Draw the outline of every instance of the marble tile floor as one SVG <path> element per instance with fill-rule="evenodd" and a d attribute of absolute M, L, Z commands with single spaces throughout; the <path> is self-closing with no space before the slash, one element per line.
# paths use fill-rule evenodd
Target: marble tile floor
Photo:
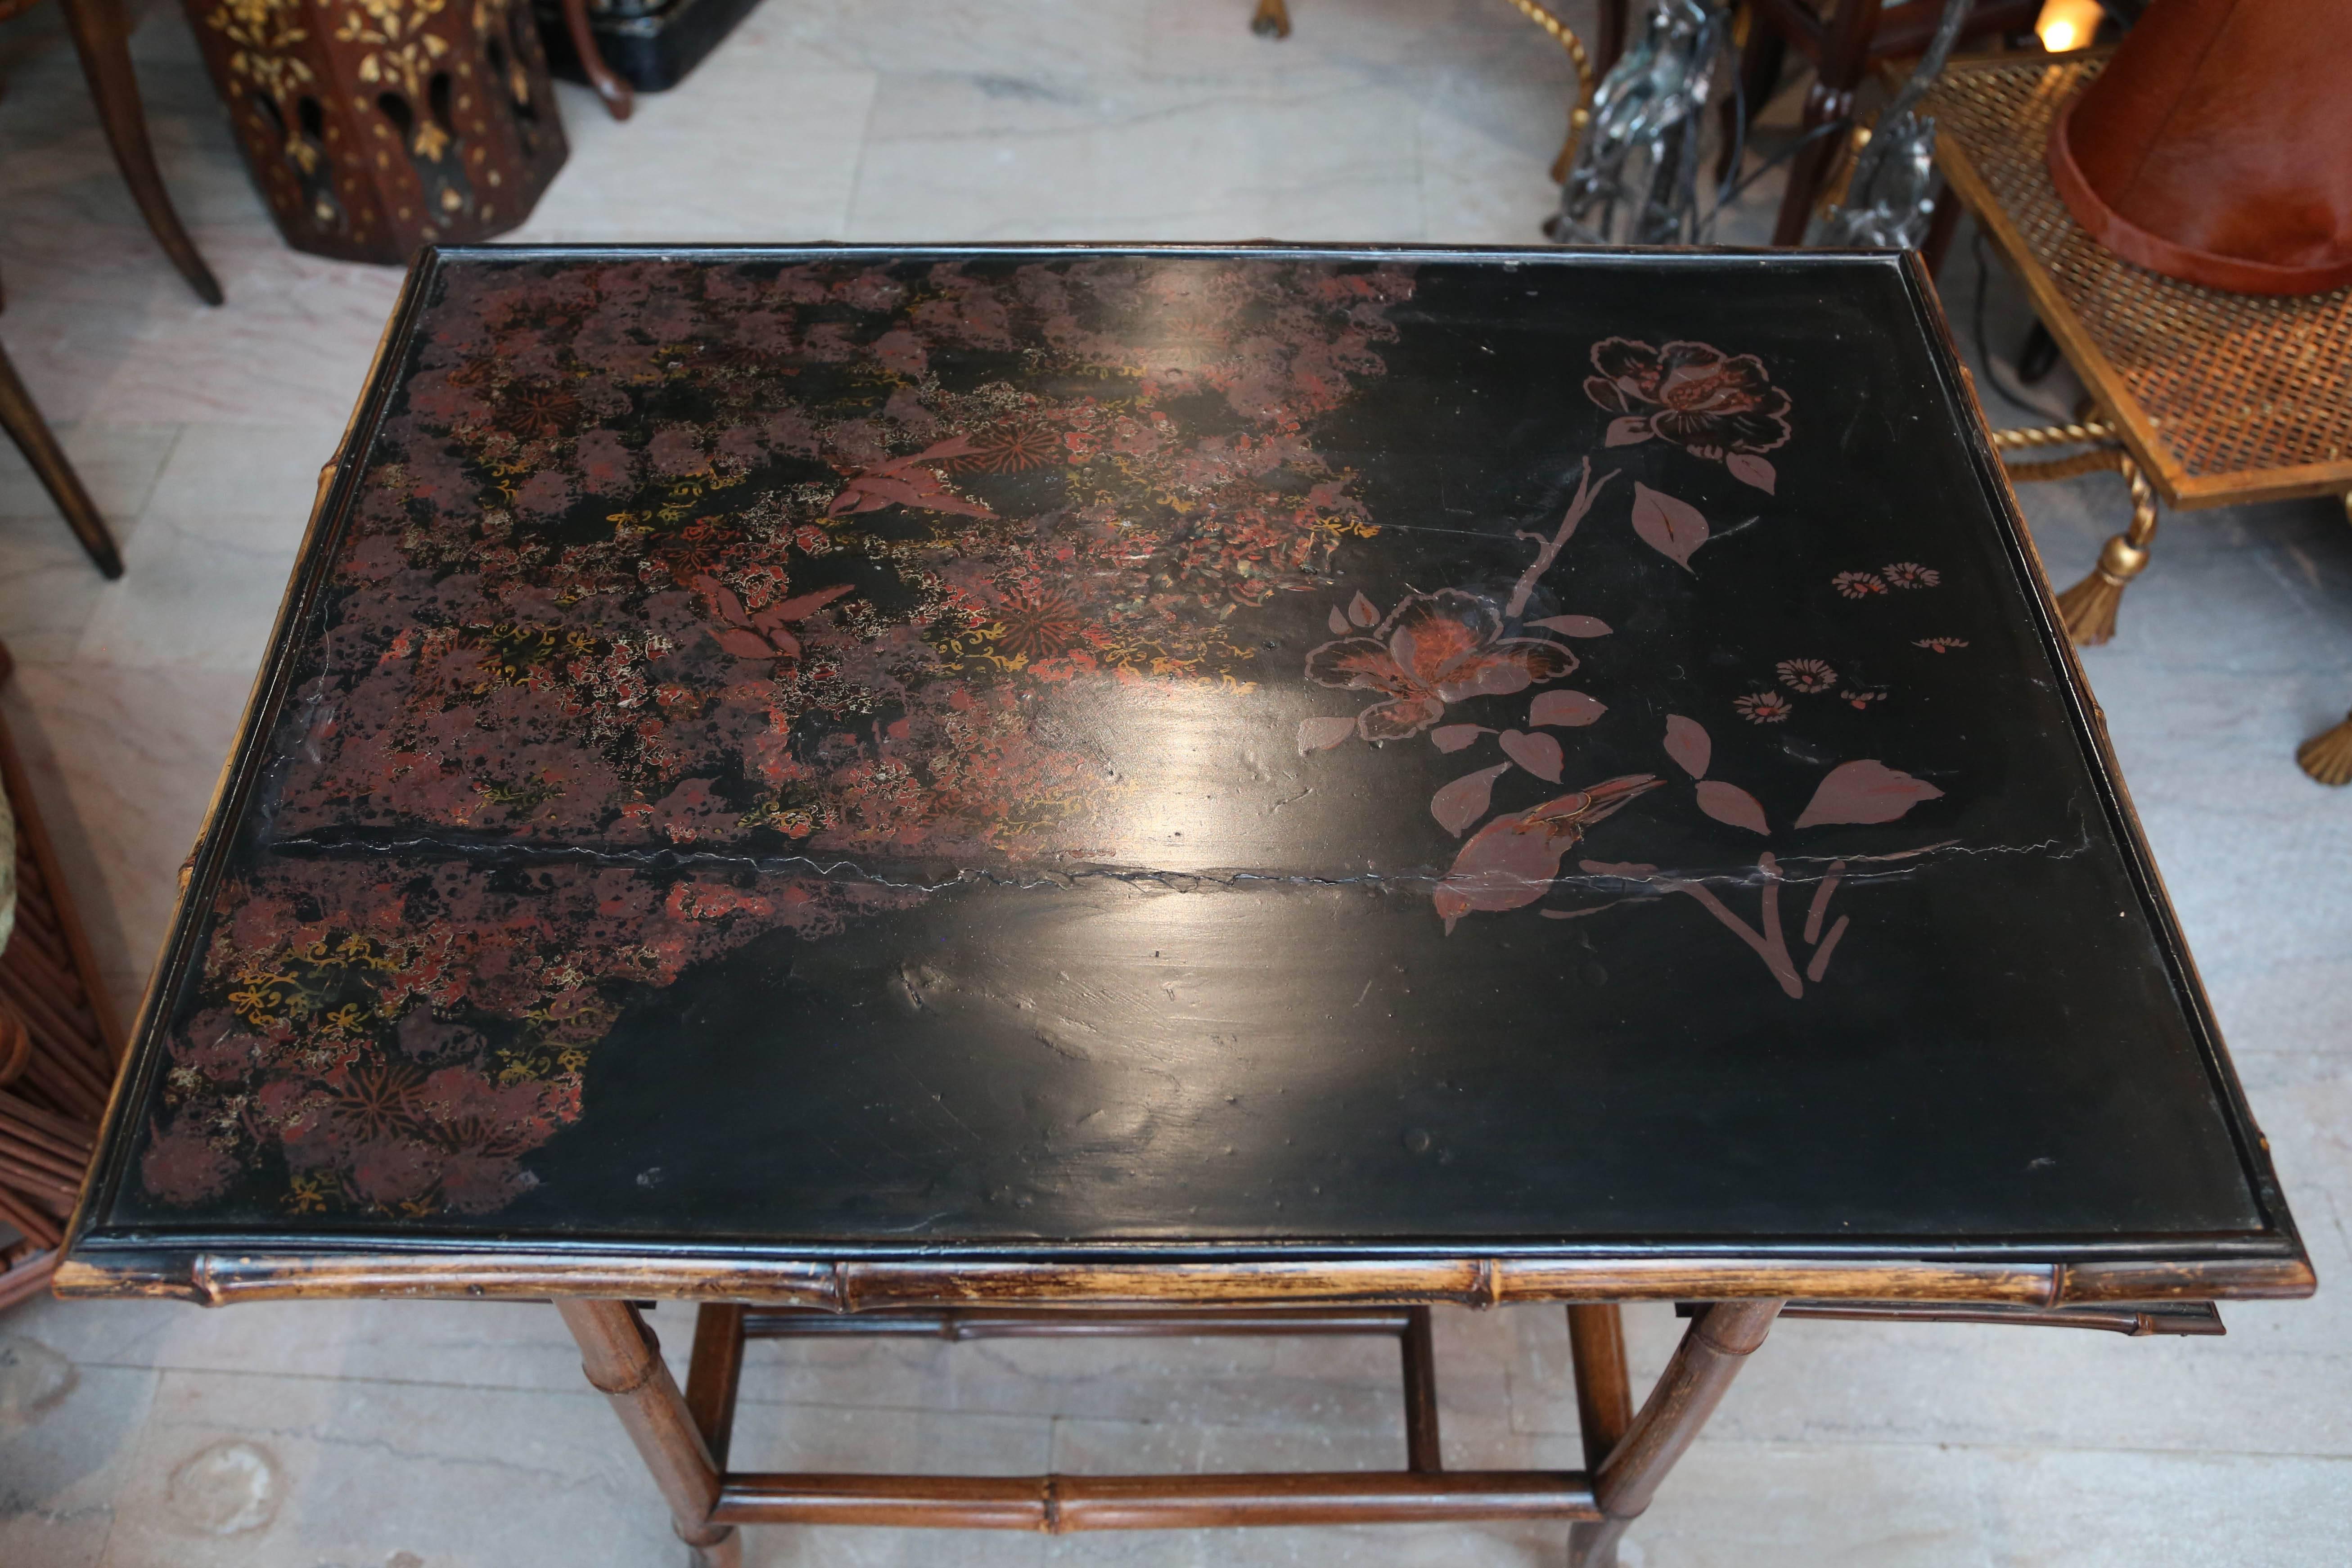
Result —
<path fill-rule="evenodd" d="M 1984 1328 L 1788 1323 L 1760 1355 L 1625 1549 L 1630 1566 L 2341 1564 L 2352 1551 L 2352 1313 L 2342 1292 L 2352 1200 L 2352 796 L 2304 780 L 2291 748 L 2352 702 L 2352 531 L 2333 502 L 2169 516 L 2153 569 L 2126 599 L 2122 637 L 2084 662 L 2326 1286 L 2316 1301 L 2230 1308 L 2227 1340 L 2180 1342 Z M 1085 237 L 1537 241 L 1570 74 L 1562 58 L 1498 0 L 1298 0 L 1297 35 L 1277 46 L 1249 36 L 1240 0 L 769 0 L 688 84 L 614 126 L 583 91 L 562 92 L 574 157 L 520 237 L 554 239 Z M 173 883 L 234 727 L 309 506 L 399 280 L 285 250 L 251 191 L 177 7 L 154 4 L 133 40 L 166 177 L 230 300 L 206 310 L 151 247 L 113 170 L 52 7 L 0 26 L 0 333 L 120 534 L 130 575 L 106 585 L 90 571 L 12 450 L 0 451 L 0 627 L 18 670 L 1 696 L 126 1009 L 162 940 Z M 404 1568 L 677 1562 L 654 1491 L 545 1308 L 379 1303 L 198 1309 L 41 1300 L 0 1318 L 0 1563 L 10 1568 Z M 824 1343 L 755 1347 L 737 1451 L 754 1463 L 991 1469 L 1389 1465 L 1402 1453 L 1390 1348 L 1346 1342 L 1177 1342 L 1136 1345 Z M 752 1563 L 1533 1565 L 1561 1561 L 1558 1531 L 1410 1529 L 1067 1537 L 767 1530 L 750 1533 Z M 1439 1337 L 1449 1458 L 1456 1464 L 1575 1465 L 1579 1450 L 1559 1312 L 1442 1313 Z M 2106 475 L 2028 490 L 2024 502 L 2054 573 L 2071 582 L 2123 516 L 2121 484 Z M 1662 1365 L 1677 1327 L 1664 1308 L 1629 1314 L 1637 1377 Z M 2000 275 L 1985 280 L 1986 342 L 2013 347 L 2027 318 Z M 1943 279 L 1960 335 L 1970 341 L 1978 268 L 1964 241 Z M 2062 374 L 2029 410 L 1990 399 L 1997 421 L 2036 421 L 2070 402 Z M 1778 193 L 1759 189 L 1725 237 L 1756 236 Z M 688 1316 L 666 1306 L 655 1322 L 680 1345 Z"/>

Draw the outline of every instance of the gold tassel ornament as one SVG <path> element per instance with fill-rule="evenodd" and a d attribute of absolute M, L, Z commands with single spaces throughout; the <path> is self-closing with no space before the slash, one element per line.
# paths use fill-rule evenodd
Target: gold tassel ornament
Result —
<path fill-rule="evenodd" d="M 2114 637 L 2121 596 L 2130 581 L 2146 569 L 2158 521 L 2155 492 L 2137 464 L 2119 445 L 2101 445 L 2116 440 L 2114 427 L 2095 418 L 2074 424 L 1993 431 L 1992 437 L 2014 482 L 2064 479 L 2105 468 L 2121 473 L 2132 497 L 2133 517 L 2126 531 L 2106 541 L 2090 575 L 2057 595 L 2057 606 L 2070 638 L 2079 646 L 2099 646 Z M 2011 462 L 2007 450 L 2053 445 L 2087 445 L 2097 448 L 2063 458 L 2033 462 Z"/>
<path fill-rule="evenodd" d="M 2296 759 L 2303 771 L 2318 783 L 2333 786 L 2342 786 L 2352 782 L 2352 713 L 2347 719 L 2325 732 L 2307 741 L 2297 750 Z"/>

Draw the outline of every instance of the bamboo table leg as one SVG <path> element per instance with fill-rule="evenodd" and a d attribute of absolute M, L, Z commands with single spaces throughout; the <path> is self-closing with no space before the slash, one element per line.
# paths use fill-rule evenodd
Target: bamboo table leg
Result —
<path fill-rule="evenodd" d="M 1580 1430 L 1588 1471 L 1596 1476 L 1632 1425 L 1633 1415 L 1622 1333 L 1621 1307 L 1613 1303 L 1573 1303 L 1567 1307 Z M 1577 1523 L 1571 1526 L 1570 1545 L 1571 1561 L 1580 1561 L 1577 1552 L 1611 1525 Z"/>
<path fill-rule="evenodd" d="M 1656 1490 L 1717 1407 L 1748 1354 L 1762 1343 L 1783 1302 L 1769 1300 L 1717 1303 L 1694 1319 L 1674 1356 L 1628 1430 L 1594 1473 L 1594 1490 L 1605 1521 L 1597 1525 L 1576 1527 L 1570 1544 L 1570 1568 L 1613 1568 L 1617 1542 L 1627 1526 L 1646 1509 Z"/>
<path fill-rule="evenodd" d="M 636 1309 L 624 1300 L 560 1300 L 556 1305 L 583 1353 L 583 1371 L 591 1384 L 606 1394 L 670 1507 L 677 1534 L 694 1548 L 701 1568 L 740 1568 L 740 1537 L 732 1526 L 713 1526 L 707 1521 L 719 1494 L 719 1472 L 677 1386 Z"/>
<path fill-rule="evenodd" d="M 62 8 L 107 136 L 125 180 L 152 232 L 174 266 L 204 301 L 215 307 L 223 302 L 223 292 L 180 220 L 162 180 L 150 141 L 127 41 L 131 25 L 122 0 L 61 0 Z"/>

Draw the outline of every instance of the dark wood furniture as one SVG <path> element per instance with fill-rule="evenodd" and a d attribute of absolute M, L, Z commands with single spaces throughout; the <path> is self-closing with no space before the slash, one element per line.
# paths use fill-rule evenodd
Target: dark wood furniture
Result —
<path fill-rule="evenodd" d="M 100 511 L 89 495 L 30 394 L 4 351 L 0 348 L 0 425 L 29 463 L 41 484 L 104 577 L 120 578 L 124 572 L 119 551 Z"/>
<path fill-rule="evenodd" d="M 404 265 L 420 245 L 481 239 L 521 224 L 566 158 L 567 146 L 530 0 L 477 0 L 468 5 L 393 0 L 340 6 L 328 0 L 256 0 L 238 5 L 184 0 L 189 18 L 255 180 L 285 241 L 295 248 L 342 259 Z"/>
<path fill-rule="evenodd" d="M 560 11 L 564 29 L 560 36 L 568 47 L 568 55 L 551 57 L 551 62 L 559 71 L 568 63 L 598 95 L 614 119 L 625 121 L 634 110 L 635 88 L 606 63 L 592 24 L 588 0 L 561 0 Z"/>
<path fill-rule="evenodd" d="M 0 721 L 0 777 L 15 823 L 16 913 L 13 927 L 0 949 L 0 1226 L 16 1233 L 16 1240 L 0 1246 L 0 1310 L 37 1293 L 47 1286 L 58 1260 L 62 1233 L 96 1144 L 99 1122 L 125 1042 L 13 741 Z M 0 681 L 5 681 L 13 663 L 0 647 Z"/>
<path fill-rule="evenodd" d="M 680 83 L 752 11 L 759 0 L 533 0 L 552 67 L 558 75 L 588 83 L 602 96 L 615 118 L 626 118 L 635 92 L 662 92 Z"/>
<path fill-rule="evenodd" d="M 219 305 L 223 292 L 179 219 L 156 164 L 127 44 L 131 24 L 123 0 L 58 0 L 115 160 L 149 228 L 176 269 L 207 304 Z M 0 0 L 0 21 L 29 9 L 38 0 Z"/>
<path fill-rule="evenodd" d="M 1916 57 L 1924 50 L 1940 21 L 1942 0 L 1916 0 L 1890 10 L 1878 0 L 1744 0 L 1749 24 L 1739 67 L 1743 99 L 1751 119 L 1773 94 L 1790 46 L 1815 68 L 1805 100 L 1801 128 L 1807 135 L 1853 114 L 1857 92 L 1867 76 L 1885 62 Z M 1801 149 L 1790 161 L 1786 190 L 1772 239 L 1776 246 L 1801 246 L 1823 186 L 1839 163 L 1849 138 L 1825 133 Z M 2042 0 L 1979 0 L 1961 36 L 1962 44 L 1993 36 L 2029 32 Z"/>
<path fill-rule="evenodd" d="M 941 250 L 476 248 L 421 259 L 321 498 L 240 742 L 194 857 L 58 1288 L 205 1302 L 364 1295 L 555 1300 L 691 1542 L 723 1562 L 747 1522 L 879 1522 L 1036 1529 L 1547 1517 L 1571 1524 L 1575 1562 L 1600 1565 L 1781 1312 L 2210 1331 L 2218 1298 L 2307 1294 L 2314 1281 L 1916 257 L 1055 246 Z M 816 1475 L 742 1468 L 729 1441 L 744 1340 L 777 1332 L 1361 1332 L 1397 1337 L 1407 1399 L 1405 1469 L 1370 1474 L 1006 1478 Z M 1567 1302 L 1589 1465 L 1565 1473 L 1442 1468 L 1424 1308 Z M 1629 1300 L 1696 1304 L 1673 1364 L 1635 1410 L 1616 1314 Z M 701 1305 L 682 1389 L 632 1301 Z"/>

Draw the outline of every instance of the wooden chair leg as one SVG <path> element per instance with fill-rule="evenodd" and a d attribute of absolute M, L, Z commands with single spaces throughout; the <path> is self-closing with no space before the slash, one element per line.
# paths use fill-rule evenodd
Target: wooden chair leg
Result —
<path fill-rule="evenodd" d="M 1947 183 L 1939 191 L 1931 215 L 1927 230 L 1920 247 L 1922 260 L 1932 279 L 1938 276 L 1963 212 L 1963 205 L 1953 188 Z"/>
<path fill-rule="evenodd" d="M 584 75 L 614 121 L 626 121 L 634 110 L 634 89 L 604 61 L 588 18 L 587 0 L 563 0 L 562 7 L 568 35 Z"/>
<path fill-rule="evenodd" d="M 1884 0 L 1841 0 L 1826 28 L 1818 61 L 1816 80 L 1807 93 L 1802 129 L 1809 137 L 1822 127 L 1852 117 L 1856 91 L 1868 69 L 1867 50 L 1879 21 Z M 1790 162 L 1787 187 L 1772 241 L 1777 246 L 1801 246 L 1811 217 L 1813 205 L 1850 138 L 1848 134 L 1823 134 L 1805 143 Z"/>
<path fill-rule="evenodd" d="M 740 1538 L 733 1527 L 708 1522 L 720 1490 L 720 1472 L 641 1314 L 629 1302 L 614 1300 L 559 1300 L 556 1306 L 583 1352 L 584 1373 L 591 1385 L 606 1394 L 672 1510 L 675 1530 L 708 1568 L 739 1568 Z"/>
<path fill-rule="evenodd" d="M 1597 74 L 1605 76 L 1622 58 L 1627 37 L 1632 0 L 1596 0 L 1597 14 L 1595 34 L 1594 68 Z"/>
<path fill-rule="evenodd" d="M 1744 140 L 1744 133 L 1765 106 L 1778 84 L 1785 60 L 1786 40 L 1759 14 L 1750 11 L 1748 37 L 1743 46 L 1738 68 L 1740 91 L 1725 99 L 1721 107 L 1723 138 L 1717 166 L 1717 182 L 1737 177 L 1739 172 L 1729 167 L 1735 142 Z M 1745 124 L 1738 119 L 1744 106 Z"/>
<path fill-rule="evenodd" d="M 124 178 L 152 232 L 181 275 L 208 305 L 222 304 L 223 291 L 177 216 L 155 161 L 128 46 L 130 21 L 122 0 L 59 0 L 104 130 Z"/>
<path fill-rule="evenodd" d="M 21 450 L 73 531 L 103 575 L 112 580 L 124 574 L 120 553 L 99 510 L 84 489 L 54 436 L 4 352 L 0 349 L 0 424 Z"/>
<path fill-rule="evenodd" d="M 1770 1300 L 1716 1303 L 1694 1319 L 1669 1364 L 1621 1440 L 1593 1473 L 1595 1496 L 1605 1519 L 1599 1524 L 1575 1526 L 1570 1543 L 1570 1568 L 1614 1568 L 1617 1544 L 1626 1527 L 1646 1509 L 1661 1484 L 1719 1404 L 1748 1355 L 1762 1343 L 1783 1302 Z"/>
<path fill-rule="evenodd" d="M 1290 37 L 1292 26 L 1286 0 L 1259 0 L 1251 22 L 1251 30 L 1258 36 L 1279 39 Z"/>

